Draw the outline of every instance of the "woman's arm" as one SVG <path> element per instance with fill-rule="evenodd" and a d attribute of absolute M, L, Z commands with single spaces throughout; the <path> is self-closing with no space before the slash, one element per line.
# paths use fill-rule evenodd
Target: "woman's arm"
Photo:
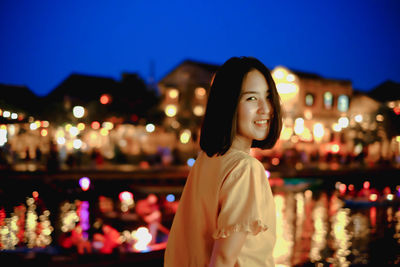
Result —
<path fill-rule="evenodd" d="M 246 239 L 247 233 L 245 232 L 235 232 L 226 238 L 222 238 L 215 240 L 211 257 L 209 267 L 223 267 L 234 266 L 237 260 L 237 258 Z"/>

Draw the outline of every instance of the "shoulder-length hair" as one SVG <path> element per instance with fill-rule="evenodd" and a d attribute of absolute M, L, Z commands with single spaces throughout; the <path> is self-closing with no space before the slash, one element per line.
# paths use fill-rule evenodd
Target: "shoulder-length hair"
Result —
<path fill-rule="evenodd" d="M 271 104 L 273 108 L 273 114 L 269 132 L 266 139 L 258 141 L 253 139 L 252 147 L 257 147 L 265 149 L 272 148 L 278 139 L 282 128 L 282 119 L 280 99 L 276 87 L 275 83 L 268 68 L 256 58 L 248 57 L 232 57 L 221 66 L 216 73 L 212 82 L 208 98 L 206 110 L 201 129 L 200 144 L 201 149 L 209 156 L 225 154 L 231 146 L 237 131 L 237 108 L 241 92 L 243 81 L 247 73 L 255 69 L 262 73 L 266 79 L 269 91 Z"/>

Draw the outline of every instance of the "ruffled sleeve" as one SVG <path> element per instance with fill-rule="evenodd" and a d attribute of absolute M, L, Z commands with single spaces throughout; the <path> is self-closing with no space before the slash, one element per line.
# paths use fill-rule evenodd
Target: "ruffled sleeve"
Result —
<path fill-rule="evenodd" d="M 261 163 L 252 158 L 245 158 L 240 162 L 224 180 L 221 186 L 219 196 L 219 207 L 217 219 L 217 227 L 213 234 L 213 239 L 225 238 L 234 232 L 247 232 L 256 235 L 260 232 L 268 230 L 267 220 L 268 216 L 273 216 L 276 214 L 267 214 L 266 204 L 267 200 L 267 184 L 265 170 Z"/>

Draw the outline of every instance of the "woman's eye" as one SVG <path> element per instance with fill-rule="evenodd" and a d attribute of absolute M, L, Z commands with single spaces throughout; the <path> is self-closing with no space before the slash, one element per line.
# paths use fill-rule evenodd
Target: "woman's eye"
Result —
<path fill-rule="evenodd" d="M 253 96 L 247 98 L 248 102 L 250 100 L 257 100 L 257 98 Z"/>

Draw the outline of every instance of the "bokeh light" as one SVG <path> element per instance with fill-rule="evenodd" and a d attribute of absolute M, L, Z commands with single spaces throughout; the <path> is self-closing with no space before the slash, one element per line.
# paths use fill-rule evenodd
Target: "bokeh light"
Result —
<path fill-rule="evenodd" d="M 79 184 L 80 186 L 83 191 L 87 191 L 89 189 L 91 182 L 89 178 L 87 177 L 82 177 L 81 179 L 80 177 Z"/>

